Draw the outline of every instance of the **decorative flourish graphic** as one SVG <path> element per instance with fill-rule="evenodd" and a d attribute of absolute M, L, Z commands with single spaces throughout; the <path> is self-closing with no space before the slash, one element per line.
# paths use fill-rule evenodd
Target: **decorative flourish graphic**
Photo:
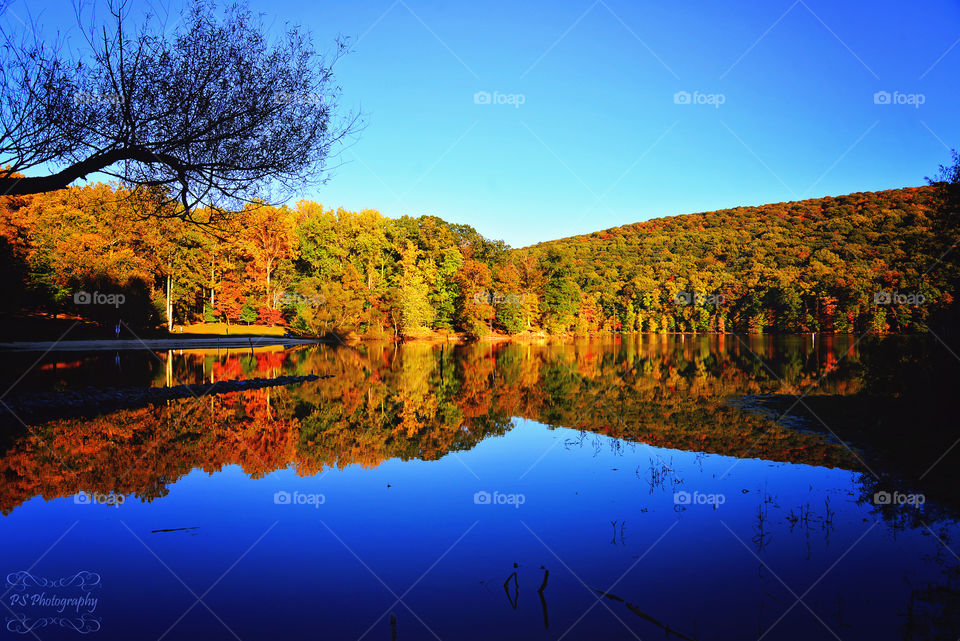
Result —
<path fill-rule="evenodd" d="M 100 587 L 101 578 L 99 574 L 89 571 L 80 571 L 75 574 L 58 579 L 50 579 L 36 576 L 27 571 L 18 571 L 7 575 L 7 586 L 12 590 L 22 591 L 32 588 L 75 588 L 83 590 Z"/>
<path fill-rule="evenodd" d="M 77 618 L 53 617 L 28 618 L 23 616 L 17 617 L 7 617 L 6 622 L 6 629 L 11 632 L 22 634 L 32 634 L 37 628 L 58 627 L 73 630 L 82 634 L 100 631 L 101 627 L 100 619 L 89 614 L 85 614 Z"/>

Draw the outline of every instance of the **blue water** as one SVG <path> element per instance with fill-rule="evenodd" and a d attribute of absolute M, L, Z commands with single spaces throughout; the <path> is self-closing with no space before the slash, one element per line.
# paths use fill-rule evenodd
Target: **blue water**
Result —
<path fill-rule="evenodd" d="M 348 465 L 304 477 L 291 465 L 259 476 L 231 464 L 210 473 L 198 468 L 168 482 L 166 495 L 148 502 L 129 495 L 118 506 L 77 502 L 75 496 L 29 498 L 0 520 L 4 574 L 24 570 L 51 581 L 86 570 L 100 576 L 100 585 L 88 591 L 96 600 L 94 630 L 85 635 L 53 623 L 32 629 L 39 639 L 489 639 L 866 639 L 937 638 L 907 625 L 907 612 L 925 586 L 951 586 L 959 561 L 947 547 L 957 528 L 951 521 L 906 528 L 892 526 L 862 494 L 863 471 L 663 448 L 515 417 L 505 434 L 486 437 L 471 449 L 443 454 L 438 460 L 386 460 L 374 466 Z M 77 588 L 10 588 L 4 596 L 7 638 L 34 638 L 10 631 L 13 619 L 56 617 L 55 608 L 18 607 L 14 595 L 39 592 L 79 595 Z"/>

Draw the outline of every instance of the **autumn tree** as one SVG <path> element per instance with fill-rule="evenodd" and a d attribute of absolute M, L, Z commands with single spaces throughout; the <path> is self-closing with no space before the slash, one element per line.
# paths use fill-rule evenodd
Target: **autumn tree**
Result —
<path fill-rule="evenodd" d="M 239 235 L 239 242 L 252 259 L 249 265 L 261 280 L 264 296 L 265 306 L 276 310 L 278 301 L 272 296 L 271 283 L 275 271 L 281 261 L 294 258 L 295 254 L 295 228 L 296 222 L 293 212 L 285 207 L 278 208 L 257 203 L 247 206 L 242 228 Z"/>
<path fill-rule="evenodd" d="M 498 328 L 509 334 L 515 334 L 525 330 L 527 323 L 523 302 L 525 296 L 520 283 L 521 276 L 520 272 L 514 264 L 508 262 L 498 269 L 494 278 L 493 289 L 489 302 L 495 306 L 495 321 Z"/>
<path fill-rule="evenodd" d="M 474 336 L 482 336 L 490 333 L 490 324 L 495 315 L 495 310 L 492 304 L 492 278 L 490 268 L 484 263 L 471 259 L 465 261 L 454 277 L 459 289 L 458 306 L 458 320 L 461 326 L 465 331 Z"/>

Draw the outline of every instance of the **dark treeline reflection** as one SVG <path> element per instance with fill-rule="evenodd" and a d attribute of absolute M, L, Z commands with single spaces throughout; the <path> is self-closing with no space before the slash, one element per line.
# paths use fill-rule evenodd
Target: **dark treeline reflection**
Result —
<path fill-rule="evenodd" d="M 755 394 L 799 395 L 811 389 L 809 398 L 860 398 L 872 377 L 865 366 L 870 347 L 849 337 L 820 337 L 641 336 L 606 342 L 586 341 L 557 344 L 365 344 L 355 347 L 321 346 L 282 350 L 168 352 L 120 356 L 72 356 L 48 359 L 22 384 L 25 390 L 69 388 L 92 384 L 165 385 L 313 373 L 331 377 L 302 384 L 168 402 L 163 405 L 114 412 L 94 418 L 54 420 L 7 436 L 1 461 L 0 507 L 6 514 L 31 497 L 57 498 L 78 492 L 121 493 L 149 501 L 165 494 L 169 485 L 196 467 L 211 472 L 234 463 L 254 478 L 292 464 L 300 475 L 313 475 L 326 468 L 358 464 L 370 468 L 390 458 L 436 460 L 450 452 L 469 449 L 488 436 L 504 434 L 514 416 L 661 447 L 862 471 L 862 461 L 845 447 L 815 432 L 794 430 L 726 403 L 732 399 Z"/>

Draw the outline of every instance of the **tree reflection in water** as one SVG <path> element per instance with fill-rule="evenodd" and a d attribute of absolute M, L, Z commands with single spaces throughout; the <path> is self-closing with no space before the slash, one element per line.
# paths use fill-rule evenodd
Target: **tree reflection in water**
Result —
<path fill-rule="evenodd" d="M 933 352 L 912 353 L 893 341 L 855 343 L 853 337 L 775 338 L 642 336 L 610 341 L 580 341 L 560 344 L 376 345 L 231 352 L 199 351 L 121 357 L 125 385 L 164 386 L 313 374 L 326 378 L 297 384 L 177 400 L 85 418 L 62 418 L 6 432 L 1 459 L 0 509 L 7 515 L 33 496 L 51 499 L 84 492 L 115 493 L 149 502 L 165 496 L 172 484 L 195 468 L 210 473 L 235 464 L 253 479 L 292 466 L 301 477 L 356 464 L 369 469 L 389 460 L 436 460 L 510 431 L 517 416 L 579 432 L 562 437 L 561 447 L 626 458 L 642 443 L 664 449 L 631 469 L 643 492 L 674 494 L 684 489 L 683 473 L 669 450 L 699 453 L 693 464 L 703 470 L 703 457 L 712 454 L 861 472 L 857 501 L 871 504 L 885 528 L 927 530 L 944 544 L 937 559 L 944 581 L 913 586 L 904 614 L 906 638 L 957 638 L 959 562 L 947 552 L 957 501 L 953 500 L 952 456 L 930 469 L 935 453 L 955 433 L 943 429 L 944 381 L 956 380 L 937 369 L 947 367 Z M 806 537 L 808 556 L 814 538 L 829 543 L 838 506 L 829 501 L 789 504 L 759 487 L 751 547 L 759 555 L 769 546 L 777 515 L 786 531 Z M 113 384 L 114 357 L 72 355 L 58 366 L 54 356 L 24 381 L 24 392 Z M 919 488 L 931 497 L 922 512 L 875 504 L 874 494 L 893 489 Z M 665 622 L 613 591 L 600 597 L 676 634 Z M 515 566 L 503 584 L 511 609 L 518 609 L 526 590 Z M 629 537 L 624 515 L 613 514 L 611 543 L 620 548 Z M 548 569 L 544 566 L 538 593 L 544 627 L 548 629 Z M 779 416 L 799 398 L 808 409 L 798 406 L 790 421 Z M 835 617 L 842 629 L 844 603 L 837 601 Z M 904 424 L 916 438 L 903 446 Z M 391 637 L 397 637 L 397 618 L 390 615 Z M 856 443 L 853 451 L 838 441 L 837 435 Z M 831 426 L 820 430 L 814 414 Z M 757 402 L 774 412 L 755 411 Z M 762 564 L 757 572 L 770 579 Z"/>

